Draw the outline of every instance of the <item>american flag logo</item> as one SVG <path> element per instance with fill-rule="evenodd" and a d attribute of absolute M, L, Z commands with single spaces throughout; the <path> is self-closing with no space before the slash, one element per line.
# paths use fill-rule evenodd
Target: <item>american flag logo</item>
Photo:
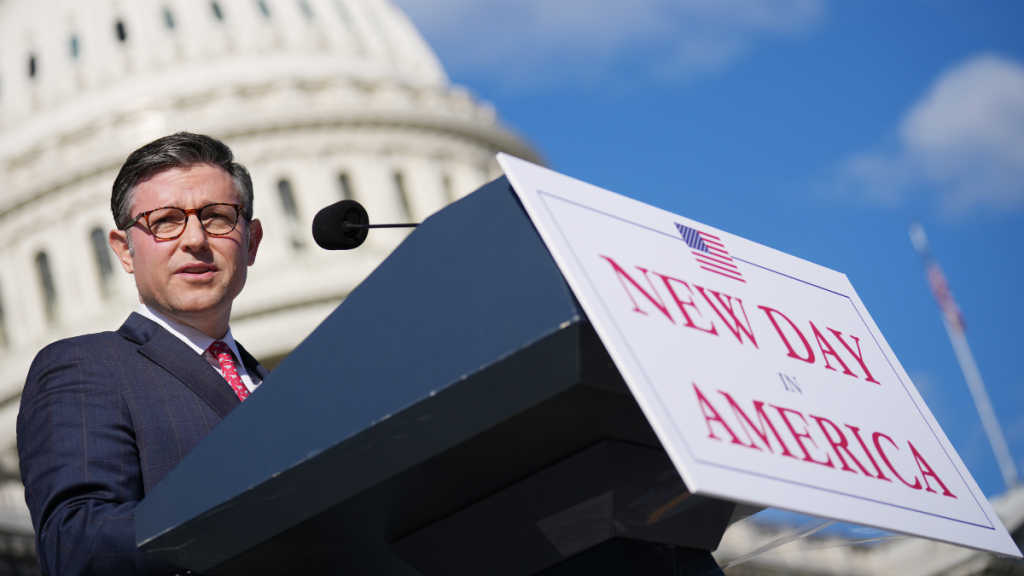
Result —
<path fill-rule="evenodd" d="M 745 283 L 741 273 L 719 237 L 676 223 L 677 228 L 686 244 L 690 247 L 700 267 L 705 270 Z"/>

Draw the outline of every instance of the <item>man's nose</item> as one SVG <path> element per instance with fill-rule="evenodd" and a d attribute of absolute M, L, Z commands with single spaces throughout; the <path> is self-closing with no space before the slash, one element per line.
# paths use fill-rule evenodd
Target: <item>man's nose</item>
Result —
<path fill-rule="evenodd" d="M 202 226 L 197 214 L 188 214 L 185 219 L 181 240 L 184 245 L 198 247 L 205 247 L 208 243 L 208 237 L 205 230 Z M 191 224 L 193 216 L 195 217 L 195 223 Z"/>

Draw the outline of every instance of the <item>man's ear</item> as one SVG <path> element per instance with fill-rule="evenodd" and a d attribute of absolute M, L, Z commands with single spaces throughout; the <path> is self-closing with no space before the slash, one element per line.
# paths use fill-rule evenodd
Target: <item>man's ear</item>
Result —
<path fill-rule="evenodd" d="M 121 230 L 113 230 L 109 232 L 108 241 L 110 246 L 119 260 L 124 270 L 131 275 L 134 272 L 132 255 L 127 236 L 128 232 Z"/>
<path fill-rule="evenodd" d="M 256 256 L 259 245 L 263 237 L 262 225 L 259 219 L 254 219 L 249 224 L 248 253 L 248 265 L 251 266 L 255 263 Z"/>

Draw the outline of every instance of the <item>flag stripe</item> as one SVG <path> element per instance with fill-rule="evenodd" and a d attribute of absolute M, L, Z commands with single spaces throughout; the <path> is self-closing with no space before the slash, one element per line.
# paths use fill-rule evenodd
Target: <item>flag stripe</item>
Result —
<path fill-rule="evenodd" d="M 723 258 L 713 254 L 705 253 L 701 253 L 693 250 L 694 255 L 720 264 L 729 267 L 738 269 L 731 258 Z"/>
<path fill-rule="evenodd" d="M 734 266 L 727 266 L 722 264 L 718 262 L 705 259 L 697 257 L 698 262 L 704 265 L 712 266 L 722 270 L 727 271 L 731 273 L 740 274 L 738 268 Z"/>
<path fill-rule="evenodd" d="M 697 261 L 703 264 L 706 264 L 714 266 L 718 266 L 720 269 L 739 274 L 739 269 L 735 266 L 726 262 L 719 262 L 721 261 L 705 258 L 696 258 Z"/>
<path fill-rule="evenodd" d="M 742 277 L 738 276 L 731 275 L 721 271 L 700 266 L 705 270 L 742 282 L 746 282 Z"/>

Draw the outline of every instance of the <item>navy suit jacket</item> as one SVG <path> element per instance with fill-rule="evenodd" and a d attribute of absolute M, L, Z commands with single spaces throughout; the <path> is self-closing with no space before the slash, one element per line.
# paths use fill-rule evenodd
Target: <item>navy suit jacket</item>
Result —
<path fill-rule="evenodd" d="M 17 441 L 22 477 L 35 531 L 40 569 L 44 575 L 102 574 L 107 575 L 176 574 L 185 569 L 137 550 L 135 540 L 134 508 L 240 401 L 222 376 L 200 355 L 161 326 L 134 312 L 118 331 L 76 337 L 51 344 L 36 356 L 27 378 L 17 422 Z M 265 379 L 270 373 L 238 345 L 246 370 Z"/>

